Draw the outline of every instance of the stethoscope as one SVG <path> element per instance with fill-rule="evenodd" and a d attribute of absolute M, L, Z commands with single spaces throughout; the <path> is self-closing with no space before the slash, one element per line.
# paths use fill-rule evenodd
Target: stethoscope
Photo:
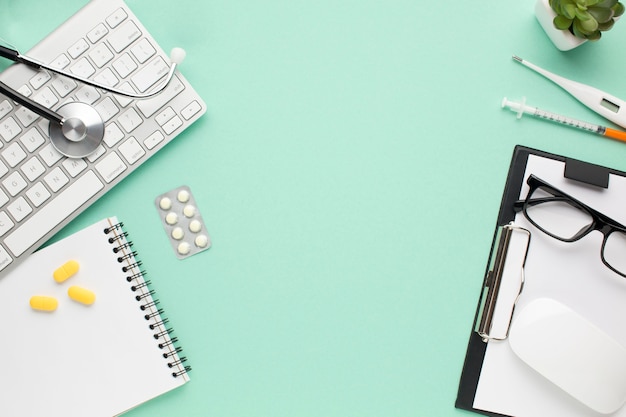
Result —
<path fill-rule="evenodd" d="M 49 136 L 54 147 L 63 155 L 73 158 L 81 158 L 89 155 L 98 148 L 103 139 L 105 130 L 104 123 L 98 112 L 90 105 L 80 102 L 70 102 L 63 105 L 54 111 L 21 94 L 4 83 L 0 81 L 0 93 L 49 121 Z M 137 93 L 126 91 L 105 85 L 73 74 L 67 71 L 52 67 L 29 57 L 22 55 L 15 49 L 0 45 L 0 56 L 11 60 L 15 62 L 25 64 L 38 70 L 43 69 L 111 93 L 135 99 L 148 98 L 160 93 L 167 87 L 173 78 L 177 66 L 185 57 L 185 51 L 180 48 L 174 48 L 169 56 L 171 62 L 167 76 L 159 85 L 144 93 Z"/>

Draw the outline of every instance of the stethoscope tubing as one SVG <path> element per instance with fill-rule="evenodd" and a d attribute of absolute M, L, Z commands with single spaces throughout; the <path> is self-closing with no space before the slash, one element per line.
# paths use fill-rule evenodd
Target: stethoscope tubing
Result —
<path fill-rule="evenodd" d="M 138 93 L 126 91 L 105 85 L 76 75 L 58 68 L 53 67 L 29 57 L 20 54 L 17 50 L 0 45 L 0 56 L 16 62 L 24 64 L 39 70 L 44 69 L 57 74 L 71 79 L 111 93 L 121 95 L 129 98 L 136 99 L 149 98 L 159 93 L 165 89 L 173 77 L 177 66 L 177 62 L 171 62 L 169 70 L 167 75 L 163 82 L 158 86 L 144 93 Z"/>
<path fill-rule="evenodd" d="M 40 116 L 52 122 L 56 122 L 60 125 L 64 123 L 64 118 L 56 112 L 53 111 L 19 93 L 4 83 L 0 81 L 0 94 L 1 94 L 22 105 L 39 116 Z"/>

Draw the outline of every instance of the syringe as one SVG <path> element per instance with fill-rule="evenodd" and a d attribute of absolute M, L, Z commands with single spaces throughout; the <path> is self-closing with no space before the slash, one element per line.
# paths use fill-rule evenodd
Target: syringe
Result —
<path fill-rule="evenodd" d="M 626 142 L 626 132 L 610 128 L 603 126 L 585 122 L 553 113 L 526 105 L 525 96 L 521 102 L 514 102 L 510 101 L 505 97 L 502 102 L 502 108 L 508 107 L 512 111 L 517 113 L 517 118 L 520 119 L 524 113 L 546 120 L 587 131 L 611 138 Z"/>

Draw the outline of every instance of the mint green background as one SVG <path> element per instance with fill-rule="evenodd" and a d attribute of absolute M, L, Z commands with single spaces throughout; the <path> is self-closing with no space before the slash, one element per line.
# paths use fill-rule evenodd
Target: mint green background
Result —
<path fill-rule="evenodd" d="M 128 413 L 131 417 L 164 416 L 360 416 L 462 416 L 471 414 L 454 409 L 457 387 L 513 146 L 520 144 L 626 170 L 626 145 L 530 118 L 517 121 L 511 112 L 499 109 L 502 97 L 528 97 L 529 104 L 591 122 L 605 122 L 555 86 L 511 60 L 513 53 L 560 74 L 626 98 L 624 77 L 626 25 L 619 24 L 600 41 L 563 54 L 551 44 L 533 16 L 533 0 L 507 0 L 491 2 L 382 0 L 311 1 L 293 0 L 178 0 L 128 0 L 128 4 L 166 50 L 181 45 L 189 53 L 181 69 L 206 102 L 209 109 L 203 118 L 63 230 L 60 237 L 112 214 L 125 221 L 193 369 L 190 383 Z M 182 261 L 175 259 L 152 203 L 155 196 L 183 184 L 191 186 L 214 242 L 212 249 Z M 0 36 L 26 51 L 84 3 L 78 0 L 19 0 L 2 6 Z"/>

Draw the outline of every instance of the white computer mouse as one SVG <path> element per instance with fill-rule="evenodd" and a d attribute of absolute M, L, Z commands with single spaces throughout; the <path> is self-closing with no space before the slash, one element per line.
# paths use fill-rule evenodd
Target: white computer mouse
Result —
<path fill-rule="evenodd" d="M 510 329 L 509 342 L 513 351 L 518 357 L 532 368 L 586 406 L 601 414 L 613 413 L 622 407 L 626 401 L 626 348 L 586 319 L 561 303 L 549 298 L 541 298 L 532 301 L 516 315 Z"/>

